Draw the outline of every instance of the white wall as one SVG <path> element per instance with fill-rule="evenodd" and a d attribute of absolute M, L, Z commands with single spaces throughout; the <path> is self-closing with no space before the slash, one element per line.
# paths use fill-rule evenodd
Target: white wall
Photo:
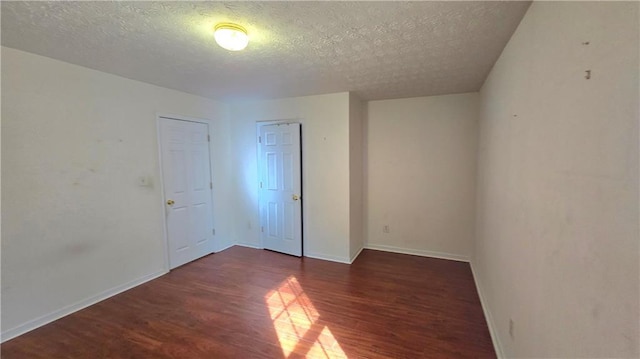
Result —
<path fill-rule="evenodd" d="M 534 2 L 496 64 L 481 91 L 481 113 L 478 186 L 477 231 L 473 268 L 501 350 L 505 357 L 620 357 L 639 358 L 639 273 L 638 146 L 639 68 L 638 3 L 576 2 Z M 513 320 L 513 337 L 509 333 L 509 318 Z M 593 72 L 590 80 L 584 78 L 588 68 Z"/>
<path fill-rule="evenodd" d="M 350 192 L 350 198 L 349 202 L 350 208 L 350 261 L 353 261 L 363 248 L 364 244 L 364 230 L 363 175 L 364 127 L 363 129 L 364 115 L 364 104 L 354 93 L 349 93 L 349 158 L 350 176 L 349 180 Z"/>
<path fill-rule="evenodd" d="M 235 234 L 239 244 L 260 247 L 256 150 L 256 121 L 290 120 L 302 123 L 303 193 L 303 255 L 345 262 L 349 261 L 350 210 L 349 153 L 349 93 L 344 93 L 232 104 L 230 110 L 232 149 L 234 159 L 232 175 L 234 179 L 233 198 L 236 203 L 235 218 Z"/>
<path fill-rule="evenodd" d="M 366 124 L 367 151 L 366 176 L 366 208 L 367 247 L 403 252 L 466 260 L 471 253 L 475 216 L 475 187 L 477 132 L 478 93 L 376 101 L 368 102 L 368 120 Z M 385 225 L 389 225 L 389 233 L 382 233 Z"/>
<path fill-rule="evenodd" d="M 163 212 L 156 131 L 156 112 L 212 119 L 214 207 L 218 246 L 232 245 L 228 198 L 224 188 L 230 187 L 228 125 L 224 106 L 217 102 L 119 77 L 4 47 L 2 51 L 2 288 L 2 320 L 3 340 L 68 312 L 112 292 L 164 272 Z M 137 186 L 138 176 L 149 176 L 152 181 L 152 188 Z"/>

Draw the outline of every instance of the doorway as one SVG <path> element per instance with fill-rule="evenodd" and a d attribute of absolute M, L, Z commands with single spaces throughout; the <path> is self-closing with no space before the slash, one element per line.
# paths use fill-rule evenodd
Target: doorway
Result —
<path fill-rule="evenodd" d="M 268 123 L 259 124 L 258 148 L 259 198 L 261 229 L 261 240 L 263 248 L 296 256 L 302 256 L 302 168 L 301 145 L 301 123 L 288 122 Z"/>
<path fill-rule="evenodd" d="M 162 176 L 169 270 L 214 252 L 214 240 L 212 188 L 211 173 L 209 123 L 160 116 L 158 119 L 160 158 Z"/>

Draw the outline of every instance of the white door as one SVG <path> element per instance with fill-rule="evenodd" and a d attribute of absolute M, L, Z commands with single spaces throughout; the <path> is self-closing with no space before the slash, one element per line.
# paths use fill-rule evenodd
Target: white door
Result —
<path fill-rule="evenodd" d="M 170 269 L 174 268 L 213 252 L 214 247 L 213 234 L 213 227 L 210 164 L 208 125 L 204 123 L 186 121 L 164 118 L 160 118 L 160 142 L 166 218 Z"/>
<path fill-rule="evenodd" d="M 260 179 L 260 203 L 262 244 L 263 248 L 297 256 L 302 256 L 301 158 L 300 135 L 300 123 L 283 123 L 281 124 L 265 125 L 260 127 L 259 143 Z"/>

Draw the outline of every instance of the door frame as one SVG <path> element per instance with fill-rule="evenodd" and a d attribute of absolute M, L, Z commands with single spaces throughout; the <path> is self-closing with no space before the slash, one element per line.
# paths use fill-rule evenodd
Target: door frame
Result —
<path fill-rule="evenodd" d="M 206 119 L 166 113 L 156 113 L 156 136 L 158 156 L 160 186 L 161 208 L 163 229 L 164 255 L 164 268 L 166 272 L 170 272 L 169 246 L 166 205 L 163 170 L 161 134 L 160 123 L 162 119 L 201 123 L 206 124 L 208 129 L 209 143 L 208 141 L 209 153 L 209 165 L 211 182 L 214 182 L 211 146 L 212 140 L 213 121 Z M 211 221 L 215 229 L 215 210 L 213 188 L 210 192 L 212 207 L 212 216 Z M 213 234 L 213 246 L 218 249 L 219 246 L 217 236 Z"/>
<path fill-rule="evenodd" d="M 302 253 L 301 257 L 305 257 L 305 228 L 304 224 L 305 212 L 305 203 L 304 189 L 305 185 L 304 176 L 304 162 L 303 137 L 304 125 L 300 118 L 292 118 L 290 119 L 266 120 L 260 120 L 256 121 L 256 136 L 255 134 L 256 152 L 257 179 L 256 186 L 258 193 L 257 209 L 258 213 L 260 227 L 263 227 L 261 209 L 260 182 L 261 173 L 262 169 L 260 157 L 260 149 L 259 138 L 262 126 L 287 123 L 299 123 L 300 127 L 301 175 L 301 191 L 300 196 L 302 201 L 301 206 L 301 236 Z M 264 249 L 264 245 L 261 230 L 259 229 L 258 233 L 259 241 L 258 241 L 260 249 Z"/>

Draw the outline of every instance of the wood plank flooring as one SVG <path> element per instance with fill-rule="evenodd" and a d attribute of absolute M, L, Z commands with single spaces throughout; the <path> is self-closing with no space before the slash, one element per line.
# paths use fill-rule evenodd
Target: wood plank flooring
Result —
<path fill-rule="evenodd" d="M 9 341 L 0 346 L 2 358 L 306 358 L 496 358 L 468 263 L 365 250 L 352 265 L 342 264 L 306 258 L 302 259 L 272 252 L 240 247 L 234 247 L 183 266 L 161 277 Z"/>

